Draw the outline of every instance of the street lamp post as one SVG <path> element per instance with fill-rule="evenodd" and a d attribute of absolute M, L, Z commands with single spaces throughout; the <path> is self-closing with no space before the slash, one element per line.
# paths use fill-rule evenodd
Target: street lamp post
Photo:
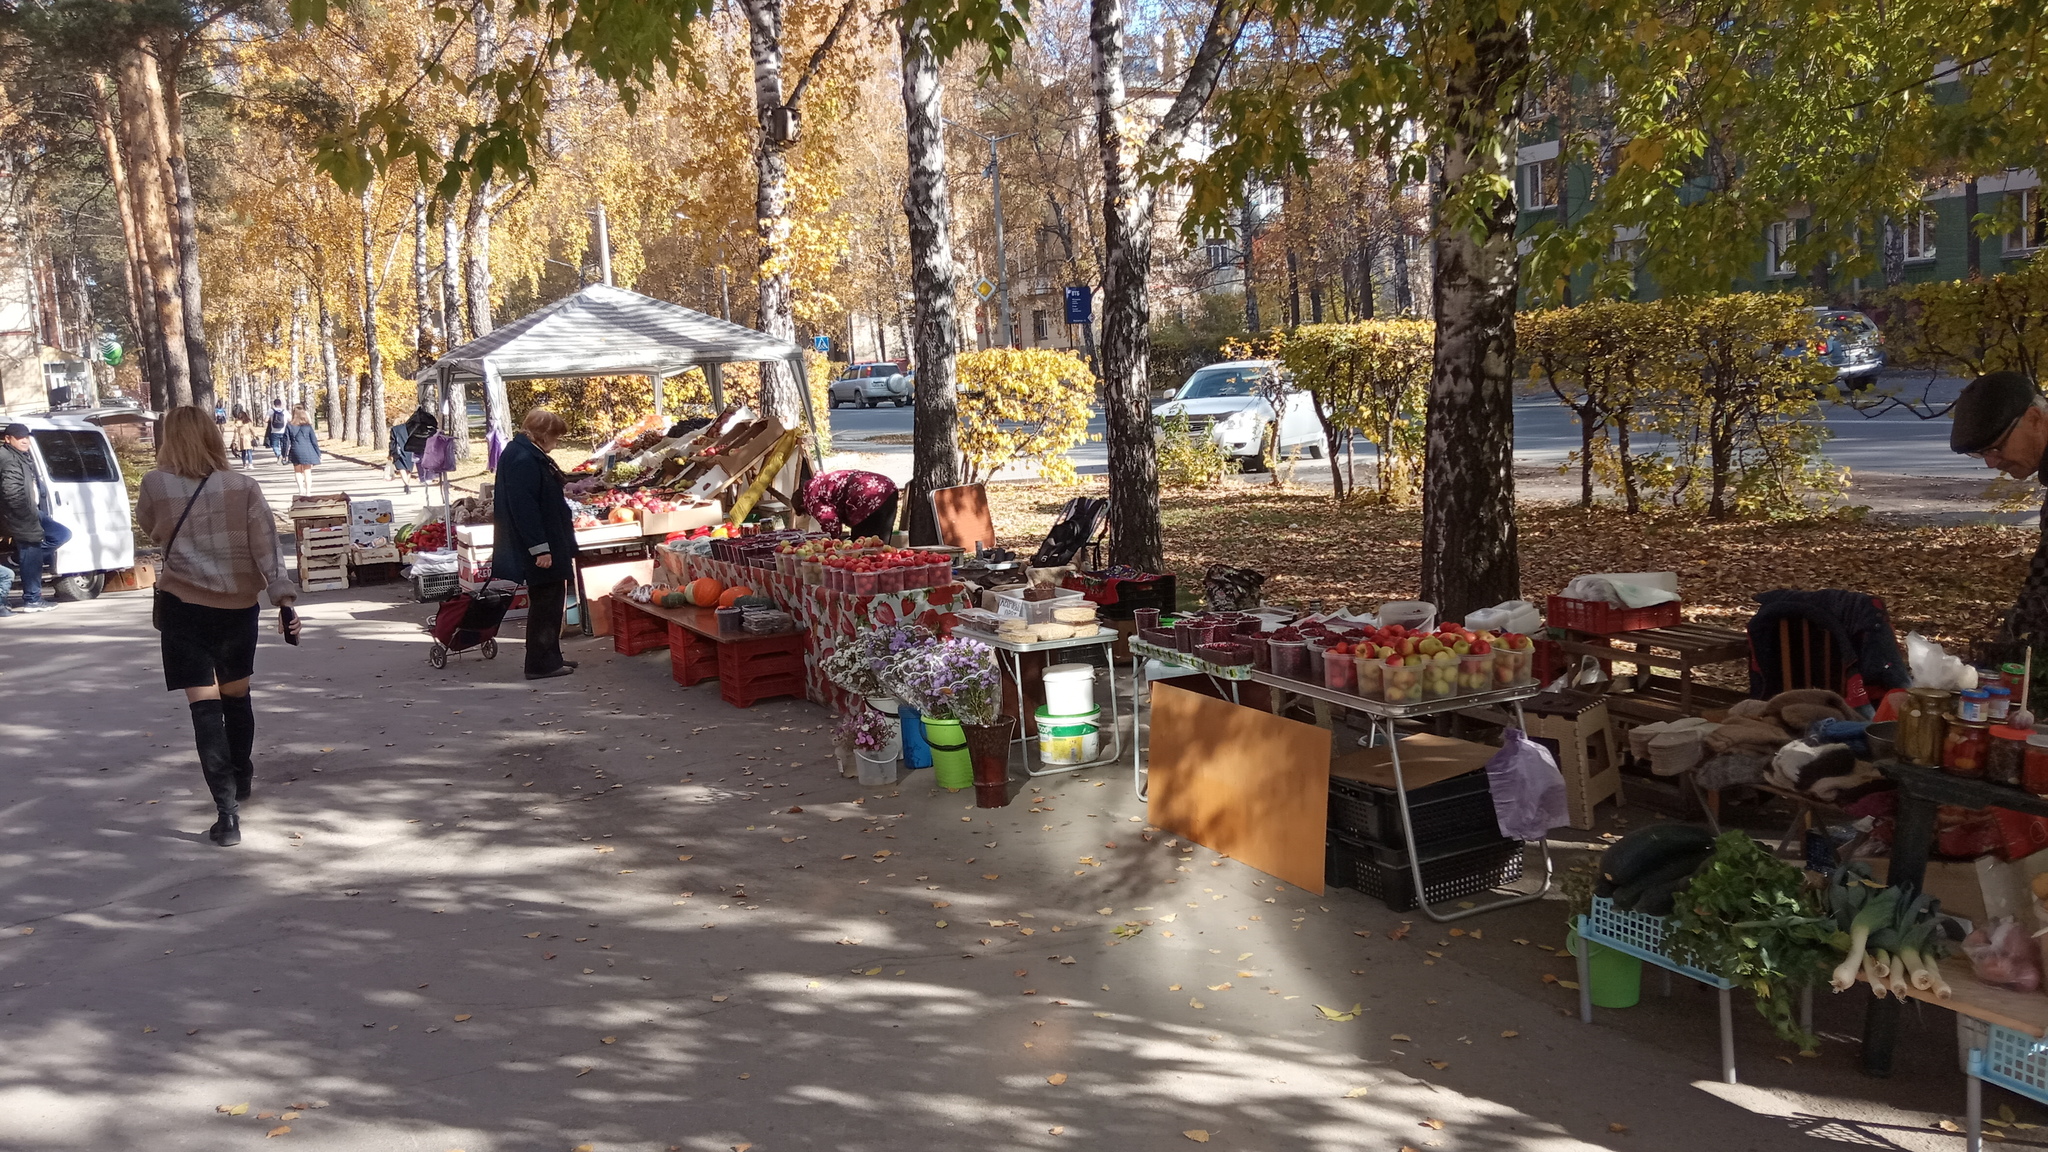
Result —
<path fill-rule="evenodd" d="M 1011 300 L 1007 271 L 999 161 L 996 144 L 1017 134 L 992 136 L 947 119 L 946 123 L 983 139 L 989 144 L 989 160 L 985 173 L 990 176 L 992 184 L 993 216 L 998 278 L 999 327 L 1002 334 L 1002 346 L 1008 348 L 1016 346 L 1016 334 L 1012 323 Z"/>

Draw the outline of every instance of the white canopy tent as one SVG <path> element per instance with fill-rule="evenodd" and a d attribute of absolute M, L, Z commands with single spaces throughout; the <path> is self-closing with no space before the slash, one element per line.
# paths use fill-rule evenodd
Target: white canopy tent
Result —
<path fill-rule="evenodd" d="M 505 385 L 507 380 L 643 375 L 650 379 L 656 417 L 666 419 L 662 380 L 694 367 L 704 369 L 715 411 L 726 405 L 720 369 L 729 362 L 787 362 L 797 382 L 814 463 L 822 468 L 803 350 L 794 344 L 672 303 L 606 284 L 594 284 L 449 352 L 419 372 L 418 383 L 439 386 L 438 406 L 445 418 L 466 419 L 466 413 L 447 413 L 447 402 L 455 382 L 483 383 L 487 420 L 496 445 L 508 442 L 514 430 Z"/>

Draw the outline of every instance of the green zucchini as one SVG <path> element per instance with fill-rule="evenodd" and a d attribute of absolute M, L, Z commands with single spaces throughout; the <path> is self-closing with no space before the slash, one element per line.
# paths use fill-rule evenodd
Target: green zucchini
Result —
<path fill-rule="evenodd" d="M 1664 858 L 1657 866 L 1626 884 L 1618 887 L 1613 898 L 1616 907 L 1626 911 L 1635 911 L 1664 916 L 1670 912 L 1676 890 L 1688 886 L 1692 876 L 1712 855 L 1710 847 L 1704 851 L 1682 853 Z"/>
<path fill-rule="evenodd" d="M 1666 823 L 1643 828 L 1626 836 L 1602 853 L 1599 876 L 1618 889 L 1647 874 L 1663 861 L 1680 853 L 1695 854 L 1710 850 L 1714 839 L 1709 829 L 1695 825 L 1676 823 Z"/>

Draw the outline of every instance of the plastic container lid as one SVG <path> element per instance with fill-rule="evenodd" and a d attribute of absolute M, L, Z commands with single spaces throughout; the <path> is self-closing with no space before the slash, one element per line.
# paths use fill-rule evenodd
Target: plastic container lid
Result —
<path fill-rule="evenodd" d="M 1970 699 L 1983 700 L 1988 699 L 1988 691 L 1983 689 L 1968 689 L 1961 692 L 1961 697 L 1966 700 Z"/>
<path fill-rule="evenodd" d="M 1035 709 L 1035 718 L 1041 735 L 1050 734 L 1063 736 L 1082 735 L 1084 731 L 1098 728 L 1101 710 L 1098 706 L 1085 713 L 1068 716 L 1056 716 L 1051 714 L 1044 705 Z"/>
<path fill-rule="evenodd" d="M 1042 673 L 1042 678 L 1047 681 L 1055 681 L 1072 679 L 1092 681 L 1097 670 L 1094 665 L 1083 663 L 1065 663 L 1048 666 Z"/>
<path fill-rule="evenodd" d="M 2048 748 L 2048 731 L 2036 730 L 2026 738 L 2029 745 L 2035 747 Z"/>
<path fill-rule="evenodd" d="M 2011 692 L 2009 688 L 2002 686 L 1994 685 L 1981 690 L 1988 695 L 2001 695 L 2010 696 Z"/>
<path fill-rule="evenodd" d="M 1996 739 L 2011 741 L 2031 741 L 2033 737 L 2029 730 L 2017 728 L 2005 725 L 1993 725 L 1989 730 L 1991 736 Z"/>

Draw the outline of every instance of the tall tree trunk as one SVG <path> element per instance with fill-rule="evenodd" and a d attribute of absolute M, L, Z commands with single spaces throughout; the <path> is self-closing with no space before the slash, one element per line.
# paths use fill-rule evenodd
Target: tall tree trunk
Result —
<path fill-rule="evenodd" d="M 415 186 L 413 198 L 414 223 L 413 232 L 413 284 L 414 288 L 416 372 L 431 363 L 438 354 L 440 342 L 436 324 L 435 296 L 430 279 L 430 238 L 428 204 L 424 183 Z"/>
<path fill-rule="evenodd" d="M 1286 252 L 1286 263 L 1288 279 L 1289 307 L 1289 327 L 1299 327 L 1302 322 L 1302 306 L 1297 253 L 1292 248 Z"/>
<path fill-rule="evenodd" d="M 164 180 L 166 160 L 156 145 L 150 99 L 156 64 L 142 39 L 124 49 L 120 59 L 118 83 L 121 115 L 118 128 L 127 169 L 128 185 L 136 210 L 139 237 L 146 262 L 157 355 L 162 364 L 166 403 L 173 406 L 190 405 L 194 400 L 183 318 L 183 306 L 178 294 L 179 274 Z"/>
<path fill-rule="evenodd" d="M 182 121 L 182 102 L 176 86 L 177 61 L 165 58 L 153 106 L 163 110 L 160 143 L 167 145 L 167 165 L 175 211 L 173 221 L 179 264 L 179 281 L 188 361 L 195 405 L 209 409 L 215 406 L 213 370 L 204 328 L 201 274 L 198 249 L 196 205 L 190 179 Z"/>
<path fill-rule="evenodd" d="M 1398 208 L 1401 191 L 1399 167 L 1389 152 L 1384 157 L 1388 205 L 1388 234 L 1391 253 L 1394 305 L 1399 315 L 1411 315 L 1414 310 L 1414 302 L 1407 239 Z"/>
<path fill-rule="evenodd" d="M 442 206 L 441 329 L 445 337 L 447 351 L 476 336 L 473 328 L 465 333 L 460 278 L 462 247 L 453 200 Z M 466 460 L 472 451 L 467 413 L 467 384 L 457 381 L 450 386 L 446 409 L 441 415 L 441 432 L 452 437 L 454 453 L 458 460 Z"/>
<path fill-rule="evenodd" d="M 473 340 L 492 331 L 490 250 L 491 234 L 491 185 L 487 184 L 472 189 L 464 221 L 464 277 L 468 310 L 468 337 Z M 483 0 L 475 6 L 473 18 L 476 74 L 481 75 L 495 67 L 498 46 L 495 16 L 496 0 Z M 482 100 L 482 115 L 491 115 L 494 103 L 488 94 Z"/>
<path fill-rule="evenodd" d="M 914 305 L 913 358 L 918 378 L 914 393 L 913 474 L 907 493 L 906 527 L 912 544 L 937 544 L 941 540 L 929 497 L 933 490 L 962 483 L 962 462 L 957 440 L 956 359 L 959 339 L 955 289 L 957 273 L 950 242 L 950 201 L 942 125 L 943 90 L 940 67 L 923 20 L 904 20 L 899 27 L 908 169 L 904 201 L 909 238 Z"/>
<path fill-rule="evenodd" d="M 787 179 L 789 141 L 777 140 L 774 128 L 784 106 L 783 0 L 742 0 L 748 21 L 756 107 L 756 198 L 758 325 L 762 333 L 795 343 L 793 304 L 787 250 L 791 233 Z M 764 412 L 788 428 L 802 423 L 802 403 L 793 374 L 785 363 L 769 362 L 761 364 L 761 399 Z"/>
<path fill-rule="evenodd" d="M 285 386 L 288 406 L 305 406 L 312 409 L 305 385 L 303 366 L 305 323 L 304 313 L 307 301 L 305 287 L 294 288 L 288 340 L 288 362 L 289 376 Z M 263 406 L 255 404 L 252 397 L 249 410 L 255 414 Z"/>
<path fill-rule="evenodd" d="M 1456 213 L 1434 229 L 1433 308 L 1436 334 L 1427 418 L 1423 509 L 1422 598 L 1436 605 L 1442 618 L 1451 619 L 1519 596 L 1519 564 L 1514 505 L 1512 384 L 1516 279 L 1515 200 L 1488 187 L 1510 188 L 1518 94 L 1530 61 L 1527 37 L 1520 27 L 1496 15 L 1467 24 L 1461 60 L 1444 77 L 1448 127 L 1439 189 L 1467 197 L 1470 214 Z"/>
<path fill-rule="evenodd" d="M 385 386 L 379 328 L 379 298 L 382 281 L 375 267 L 374 244 L 374 203 L 370 187 L 366 186 L 360 197 L 361 220 L 362 324 L 365 360 L 365 371 L 355 430 L 355 443 L 378 451 L 383 448 L 388 415 L 385 406 Z"/>
<path fill-rule="evenodd" d="M 141 240 L 139 223 L 110 106 L 111 82 L 104 73 L 94 73 L 91 79 L 96 131 L 103 150 L 124 243 L 124 269 L 130 330 L 134 334 L 145 399 L 152 410 L 162 411 L 168 399 L 154 326 L 153 293 L 149 286 L 149 269 Z"/>
<path fill-rule="evenodd" d="M 1887 216 L 1881 222 L 1882 247 L 1881 258 L 1881 272 L 1883 284 L 1888 288 L 1896 287 L 1903 282 L 1905 255 L 1905 233 L 1898 218 Z M 1907 218 L 1909 226 L 1919 227 L 1918 213 L 1914 213 Z"/>
<path fill-rule="evenodd" d="M 1980 276 L 1982 269 L 1982 239 L 1976 228 L 1976 218 L 1979 212 L 1979 186 L 1977 178 L 1973 177 L 1964 184 L 1964 209 L 1966 221 L 1966 267 L 1970 277 Z"/>
<path fill-rule="evenodd" d="M 1149 313 L 1148 284 L 1157 185 L 1148 177 L 1177 151 L 1212 92 L 1242 28 L 1240 0 L 1216 0 L 1200 44 L 1171 105 L 1140 144 L 1142 129 L 1127 95 L 1125 77 L 1128 10 L 1123 0 L 1091 0 L 1089 28 L 1096 139 L 1103 170 L 1103 297 L 1099 371 L 1104 390 L 1111 514 L 1111 562 L 1151 572 L 1164 572 L 1163 540 L 1158 503 L 1158 464 L 1149 403 Z"/>
<path fill-rule="evenodd" d="M 1320 324 L 1324 322 L 1324 304 L 1322 288 L 1312 284 L 1309 293 L 1311 323 Z"/>
<path fill-rule="evenodd" d="M 1261 319 L 1254 279 L 1255 268 L 1254 249 L 1256 234 L 1255 211 L 1249 182 L 1247 182 L 1241 213 L 1240 237 L 1243 269 L 1242 282 L 1244 311 L 1247 333 L 1257 336 L 1261 329 Z"/>
<path fill-rule="evenodd" d="M 325 291 L 316 288 L 322 378 L 327 418 L 327 434 L 330 440 L 338 441 L 344 437 L 345 404 L 335 342 L 335 326 Z"/>

